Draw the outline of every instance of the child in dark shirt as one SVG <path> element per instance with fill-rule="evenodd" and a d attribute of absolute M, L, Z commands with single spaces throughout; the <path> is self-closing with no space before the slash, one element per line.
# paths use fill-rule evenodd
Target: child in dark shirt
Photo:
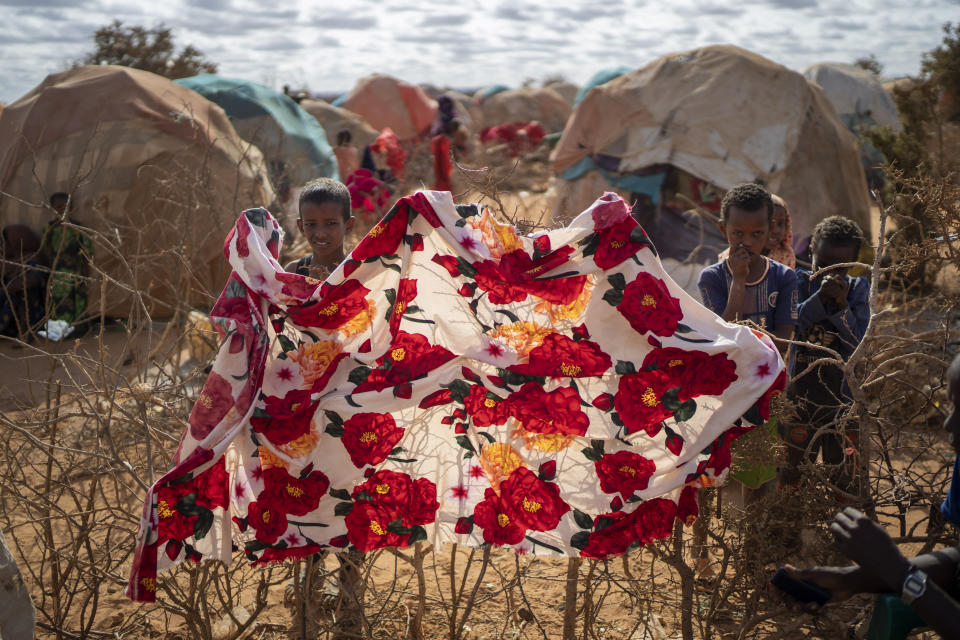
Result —
<path fill-rule="evenodd" d="M 758 184 L 744 183 L 734 187 L 723 197 L 719 226 L 730 246 L 729 256 L 702 271 L 698 283 L 704 305 L 727 321 L 750 320 L 779 338 L 790 339 L 797 321 L 797 279 L 793 270 L 764 256 L 763 252 L 767 243 L 774 207 L 771 195 Z"/>
<path fill-rule="evenodd" d="M 313 252 L 285 266 L 286 271 L 323 280 L 342 262 L 345 256 L 343 244 L 346 234 L 353 228 L 354 220 L 351 214 L 351 201 L 349 189 L 341 182 L 328 178 L 321 178 L 307 183 L 300 194 L 298 228 L 310 245 Z"/>
<path fill-rule="evenodd" d="M 864 278 L 848 276 L 846 267 L 829 267 L 856 261 L 864 235 L 856 222 L 841 216 L 831 216 L 821 221 L 815 228 L 811 240 L 813 272 L 798 268 L 799 314 L 798 340 L 833 350 L 846 362 L 864 336 L 870 316 L 869 301 L 869 284 Z M 846 458 L 845 449 L 853 445 L 856 437 L 854 432 L 845 434 L 839 421 L 851 401 L 842 370 L 835 364 L 823 363 L 811 366 L 820 359 L 829 358 L 831 354 L 823 349 L 798 345 L 793 348 L 790 360 L 791 386 L 787 395 L 797 404 L 798 422 L 784 428 L 789 461 L 781 473 L 781 481 L 790 485 L 800 479 L 797 467 L 803 460 L 813 461 L 821 451 L 824 463 L 835 468 L 834 478 L 842 488 L 847 489 L 852 477 L 850 468 L 840 469 Z"/>

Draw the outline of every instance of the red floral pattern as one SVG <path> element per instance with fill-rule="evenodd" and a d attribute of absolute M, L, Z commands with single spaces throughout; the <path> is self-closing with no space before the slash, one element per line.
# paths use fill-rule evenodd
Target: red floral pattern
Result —
<path fill-rule="evenodd" d="M 696 516 L 696 487 L 712 481 L 730 465 L 730 442 L 770 412 L 770 398 L 782 384 L 782 362 L 767 338 L 727 327 L 703 308 L 670 296 L 655 250 L 630 260 L 648 241 L 622 201 L 610 194 L 593 210 L 595 229 L 573 228 L 526 238 L 472 206 L 456 209 L 447 195 L 432 191 L 401 200 L 324 283 L 281 272 L 266 256 L 279 254 L 280 226 L 261 208 L 244 213 L 224 247 L 234 271 L 210 318 L 224 341 L 170 469 L 150 488 L 131 572 L 129 595 L 137 600 L 155 599 L 158 553 L 174 563 L 208 558 L 200 549 L 222 549 L 242 538 L 246 557 L 256 564 L 300 557 L 326 547 L 368 551 L 422 541 L 515 546 L 522 553 L 574 553 L 601 559 L 670 534 L 677 519 L 689 524 Z M 709 419 L 716 407 L 742 420 L 733 428 Z"/>
<path fill-rule="evenodd" d="M 659 336 L 670 336 L 674 334 L 683 315 L 678 299 L 671 296 L 663 280 L 642 271 L 625 288 L 622 301 L 617 305 L 617 309 L 637 332 L 644 333 L 649 332 Z"/>
<path fill-rule="evenodd" d="M 542 386 L 534 382 L 527 382 L 520 390 L 509 395 L 507 400 L 512 414 L 522 425 L 525 430 L 537 433 L 558 433 L 583 436 L 586 432 L 589 422 L 587 415 L 582 411 L 578 392 L 573 387 L 561 387 L 549 392 L 543 390 Z"/>
<path fill-rule="evenodd" d="M 344 423 L 344 433 L 341 439 L 342 444 L 346 449 L 354 466 L 361 468 L 367 465 L 376 465 L 384 461 L 402 437 L 405 429 L 396 425 L 393 415 L 389 413 L 369 413 L 365 412 L 356 414 Z"/>

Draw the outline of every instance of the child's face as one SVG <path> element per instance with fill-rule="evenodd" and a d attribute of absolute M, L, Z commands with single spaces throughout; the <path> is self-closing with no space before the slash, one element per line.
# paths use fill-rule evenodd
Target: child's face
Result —
<path fill-rule="evenodd" d="M 329 202 L 318 204 L 305 201 L 300 208 L 300 217 L 297 222 L 298 228 L 307 240 L 312 249 L 314 257 L 325 263 L 338 260 L 342 257 L 344 236 L 353 226 L 353 217 L 345 221 L 340 204 Z"/>
<path fill-rule="evenodd" d="M 766 245 L 768 249 L 778 248 L 786 238 L 786 210 L 782 207 L 775 204 L 773 218 L 771 222 L 768 240 Z"/>
<path fill-rule="evenodd" d="M 960 456 L 960 412 L 957 411 L 960 406 L 960 356 L 953 361 L 947 372 L 947 378 L 948 394 L 951 404 L 951 411 L 944 421 L 944 428 L 948 434 L 948 440 L 956 453 Z"/>
<path fill-rule="evenodd" d="M 752 256 L 761 254 L 767 243 L 770 229 L 770 223 L 766 209 L 762 208 L 755 211 L 747 211 L 734 206 L 728 209 L 726 219 L 719 223 L 720 230 L 727 239 L 732 252 L 743 246 Z"/>
<path fill-rule="evenodd" d="M 813 266 L 814 270 L 826 268 L 833 265 L 856 261 L 858 256 L 855 247 L 848 245 L 839 245 L 821 241 L 815 245 L 812 251 Z M 827 275 L 838 277 L 845 277 L 848 271 L 847 267 L 830 270 Z"/>

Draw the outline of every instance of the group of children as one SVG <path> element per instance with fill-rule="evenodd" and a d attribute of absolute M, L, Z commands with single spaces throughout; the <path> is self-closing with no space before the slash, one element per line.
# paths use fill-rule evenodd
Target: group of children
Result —
<path fill-rule="evenodd" d="M 846 217 L 830 216 L 815 226 L 811 241 L 811 269 L 793 268 L 795 257 L 789 245 L 789 213 L 785 202 L 754 183 L 743 183 L 729 190 L 722 200 L 719 227 L 730 245 L 717 263 L 703 269 L 698 282 L 704 304 L 727 321 L 748 321 L 778 338 L 787 357 L 791 382 L 787 395 L 797 407 L 797 417 L 777 427 L 787 446 L 787 463 L 780 468 L 780 485 L 795 485 L 800 479 L 799 468 L 804 461 L 813 462 L 820 453 L 839 489 L 848 490 L 854 477 L 856 430 L 844 428 L 844 414 L 851 400 L 840 365 L 824 361 L 837 357 L 847 360 L 864 336 L 869 320 L 869 285 L 864 278 L 849 275 L 850 265 L 856 262 L 865 236 L 857 224 Z"/>

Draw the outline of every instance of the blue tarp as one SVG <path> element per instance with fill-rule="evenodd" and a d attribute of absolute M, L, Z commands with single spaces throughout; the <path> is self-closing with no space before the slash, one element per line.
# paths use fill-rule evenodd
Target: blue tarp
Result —
<path fill-rule="evenodd" d="M 493 96 L 501 92 L 511 89 L 507 86 L 502 84 L 496 84 L 491 86 L 484 89 L 480 94 L 480 99 L 484 100 Z"/>
<path fill-rule="evenodd" d="M 266 86 L 243 80 L 227 78 L 212 73 L 176 80 L 176 82 L 200 94 L 223 108 L 241 137 L 257 145 L 263 152 L 276 187 L 297 185 L 317 177 L 339 178 L 335 156 L 322 127 L 313 116 L 308 113 L 289 97 Z M 265 115 L 278 126 L 264 126 L 262 121 L 252 121 Z M 243 121 L 250 121 L 246 126 Z"/>
<path fill-rule="evenodd" d="M 631 71 L 632 69 L 626 65 L 602 70 L 594 74 L 581 88 L 576 95 L 574 101 L 574 106 L 578 105 L 592 88 L 605 84 L 610 81 Z"/>
<path fill-rule="evenodd" d="M 665 171 L 641 175 L 615 173 L 608 171 L 596 163 L 593 157 L 588 155 L 564 171 L 560 176 L 567 181 L 576 180 L 588 172 L 594 170 L 599 171 L 610 184 L 621 190 L 644 194 L 650 197 L 654 205 L 659 205 L 662 185 L 666 176 Z"/>

